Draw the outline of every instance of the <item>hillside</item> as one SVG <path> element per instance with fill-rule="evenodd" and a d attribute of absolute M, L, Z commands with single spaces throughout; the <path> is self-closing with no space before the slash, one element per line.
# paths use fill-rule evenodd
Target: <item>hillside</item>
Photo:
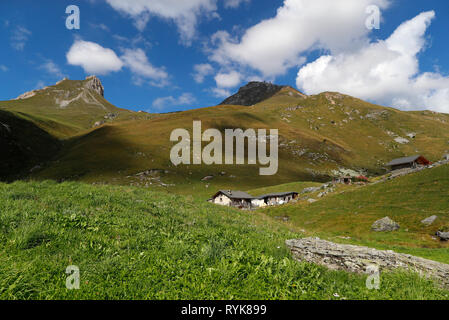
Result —
<path fill-rule="evenodd" d="M 33 96 L 24 100 L 0 102 L 0 106 L 4 109 L 20 112 L 51 134 L 64 140 L 64 147 L 53 161 L 31 175 L 35 179 L 74 180 L 92 183 L 108 183 L 166 189 L 173 192 L 192 193 L 206 200 L 216 189 L 252 189 L 298 181 L 308 181 L 323 182 L 347 172 L 375 175 L 385 172 L 384 164 L 394 158 L 412 154 L 422 154 L 432 161 L 439 160 L 449 148 L 449 115 L 426 111 L 418 112 L 404 112 L 371 104 L 352 97 L 336 93 L 324 93 L 307 97 L 289 87 L 283 87 L 269 98 L 252 106 L 239 106 L 225 105 L 170 114 L 151 115 L 118 109 L 107 102 L 96 90 L 86 89 L 92 78 L 82 81 L 64 80 L 55 86 L 39 91 Z M 171 132 L 178 128 L 185 128 L 191 132 L 193 120 L 201 120 L 203 129 L 216 128 L 221 131 L 230 128 L 278 129 L 280 135 L 279 170 L 277 175 L 264 177 L 258 175 L 259 166 L 250 165 L 230 166 L 221 165 L 173 166 L 169 158 L 171 149 L 174 143 L 169 141 Z M 73 100 L 67 107 L 61 107 L 61 94 Z M 97 121 L 106 121 L 98 127 L 93 127 Z M 213 176 L 208 181 L 201 181 L 205 176 Z"/>
<path fill-rule="evenodd" d="M 147 191 L 141 188 L 102 186 L 92 186 L 73 182 L 58 184 L 52 182 L 30 183 L 19 182 L 12 184 L 0 184 L 0 299 L 190 299 L 194 300 L 215 299 L 449 299 L 448 292 L 437 288 L 434 284 L 415 275 L 402 273 L 382 274 L 382 290 L 367 290 L 365 276 L 329 271 L 315 265 L 293 262 L 284 244 L 284 240 L 302 236 L 258 214 L 251 214 L 192 200 L 192 198 Z M 80 290 L 67 290 L 65 270 L 71 264 L 80 268 Z"/>
<path fill-rule="evenodd" d="M 98 78 L 94 76 L 89 76 L 84 81 L 63 79 L 55 85 L 25 93 L 14 100 L 0 102 L 0 109 L 22 113 L 32 118 L 35 123 L 56 137 L 61 138 L 67 138 L 86 131 L 94 127 L 97 122 L 103 123 L 127 119 L 125 120 L 143 118 L 138 113 L 123 109 L 119 109 L 108 102 L 104 97 L 105 90 Z"/>
<path fill-rule="evenodd" d="M 61 143 L 56 139 L 35 124 L 20 115 L 0 110 L 0 176 L 5 180 L 13 180 L 28 175 L 33 168 L 37 169 L 36 166 L 51 159 L 57 154 L 61 147 Z"/>
<path fill-rule="evenodd" d="M 449 165 L 444 165 L 439 167 L 412 174 L 389 181 L 362 187 L 347 187 L 327 196 L 312 204 L 305 202 L 280 207 L 264 209 L 260 211 L 272 217 L 282 216 L 289 220 L 288 225 L 297 230 L 305 230 L 307 234 L 326 238 L 332 241 L 345 242 L 383 249 L 394 250 L 444 262 L 449 264 L 449 243 L 440 241 L 434 235 L 441 227 L 449 225 L 449 204 L 447 200 L 449 195 Z M 390 233 L 378 233 L 371 231 L 371 227 L 374 222 L 387 216 L 399 223 L 401 227 L 399 231 Z M 421 221 L 436 214 L 439 218 L 430 226 L 423 225 Z"/>

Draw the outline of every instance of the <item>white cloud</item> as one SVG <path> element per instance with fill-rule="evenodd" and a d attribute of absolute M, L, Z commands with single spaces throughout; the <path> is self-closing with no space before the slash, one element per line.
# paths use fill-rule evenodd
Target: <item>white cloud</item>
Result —
<path fill-rule="evenodd" d="M 90 26 L 95 29 L 99 29 L 104 31 L 106 32 L 110 32 L 110 30 L 108 26 L 102 23 L 98 24 L 93 23 L 89 23 Z"/>
<path fill-rule="evenodd" d="M 152 106 L 157 109 L 161 110 L 167 107 L 174 106 L 183 106 L 190 105 L 196 102 L 196 98 L 191 94 L 189 93 L 185 93 L 180 96 L 176 98 L 172 96 L 164 97 L 154 100 Z"/>
<path fill-rule="evenodd" d="M 187 44 L 192 40 L 195 35 L 199 15 L 216 15 L 216 0 L 185 0 L 181 1 L 177 0 L 135 0 L 131 1 L 125 0 L 106 0 L 113 8 L 130 16 L 134 19 L 136 27 L 142 31 L 152 15 L 171 20 L 175 22 L 177 26 L 183 42 Z"/>
<path fill-rule="evenodd" d="M 112 49 L 104 48 L 97 43 L 80 40 L 76 40 L 66 55 L 69 64 L 82 67 L 88 74 L 104 75 L 113 72 L 119 71 L 124 67 L 129 68 L 133 75 L 133 80 L 136 85 L 141 85 L 146 82 L 154 86 L 162 87 L 168 84 L 169 76 L 165 69 L 153 66 L 150 62 L 144 50 L 139 48 L 135 49 L 122 48 L 123 54 L 120 58 Z M 41 67 L 52 73 L 58 71 L 57 66 L 50 61 Z"/>
<path fill-rule="evenodd" d="M 419 65 L 418 54 L 424 50 L 426 45 L 425 33 L 435 15 L 435 11 L 429 11 L 401 24 L 388 39 L 365 45 L 356 51 L 323 56 L 298 70 L 297 87 L 309 95 L 325 91 L 337 91 L 382 104 L 409 110 L 426 108 L 442 112 L 449 112 L 449 78 L 435 72 L 419 73 Z"/>
<path fill-rule="evenodd" d="M 210 55 L 211 60 L 223 65 L 237 64 L 255 69 L 262 73 L 266 77 L 273 77 L 284 74 L 289 68 L 303 64 L 306 60 L 301 56 L 309 50 L 318 49 L 330 50 L 334 52 L 341 52 L 360 46 L 367 41 L 367 36 L 370 32 L 365 25 L 367 17 L 366 10 L 367 5 L 377 5 L 381 8 L 387 8 L 389 0 L 298 0 L 285 0 L 283 6 L 278 9 L 276 16 L 270 19 L 264 20 L 245 31 L 240 40 L 225 31 L 220 31 L 215 34 L 212 41 L 214 47 Z"/>
<path fill-rule="evenodd" d="M 82 67 L 86 73 L 90 74 L 103 75 L 112 72 L 120 71 L 123 67 L 123 63 L 113 50 L 103 47 L 96 43 L 80 40 L 76 40 L 66 55 L 69 64 Z"/>
<path fill-rule="evenodd" d="M 26 43 L 29 39 L 29 38 L 32 34 L 33 33 L 26 28 L 22 26 L 18 26 L 13 32 L 11 39 L 11 46 L 15 49 L 19 51 L 23 51 L 25 47 Z"/>
<path fill-rule="evenodd" d="M 48 73 L 56 77 L 61 78 L 64 76 L 61 70 L 58 65 L 56 65 L 52 60 L 48 60 L 40 66 L 39 65 L 39 69 L 45 70 Z"/>
<path fill-rule="evenodd" d="M 224 3 L 225 8 L 236 8 L 240 6 L 240 4 L 244 3 L 248 3 L 251 1 L 249 0 L 225 0 Z"/>
<path fill-rule="evenodd" d="M 0 65 L 0 70 L 4 72 L 6 72 L 10 69 L 4 65 Z"/>
<path fill-rule="evenodd" d="M 149 61 L 145 53 L 142 49 L 124 49 L 124 53 L 121 58 L 125 65 L 127 67 L 132 71 L 137 78 L 135 79 L 137 83 L 142 83 L 143 79 L 147 79 L 151 80 L 149 84 L 156 86 L 166 86 L 169 77 L 167 72 L 163 68 L 159 68 L 152 65 Z"/>
<path fill-rule="evenodd" d="M 228 73 L 220 73 L 215 76 L 215 80 L 218 88 L 231 88 L 235 87 L 241 83 L 242 78 L 241 74 L 235 71 L 232 71 Z"/>
<path fill-rule="evenodd" d="M 212 66 L 212 65 L 205 63 L 207 64 L 198 64 L 194 66 L 194 72 L 193 77 L 196 83 L 203 83 L 205 78 L 210 75 L 213 74 L 214 70 L 214 69 Z"/>
<path fill-rule="evenodd" d="M 216 87 L 218 88 L 212 88 L 211 91 L 214 96 L 218 98 L 226 98 L 230 96 L 231 96 L 231 91 L 227 89 L 220 88 Z"/>

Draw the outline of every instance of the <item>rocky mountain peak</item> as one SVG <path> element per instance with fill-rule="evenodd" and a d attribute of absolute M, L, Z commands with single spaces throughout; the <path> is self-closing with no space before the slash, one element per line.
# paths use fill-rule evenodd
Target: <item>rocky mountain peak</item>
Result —
<path fill-rule="evenodd" d="M 100 79 L 94 75 L 86 77 L 85 82 L 86 80 L 85 87 L 86 88 L 92 90 L 96 92 L 103 97 L 104 97 L 104 88 L 102 84 Z"/>
<path fill-rule="evenodd" d="M 221 103 L 221 105 L 236 105 L 251 106 L 272 97 L 283 89 L 289 86 L 276 85 L 268 82 L 261 82 L 253 81 L 240 88 L 238 92 L 234 95 L 228 98 Z"/>

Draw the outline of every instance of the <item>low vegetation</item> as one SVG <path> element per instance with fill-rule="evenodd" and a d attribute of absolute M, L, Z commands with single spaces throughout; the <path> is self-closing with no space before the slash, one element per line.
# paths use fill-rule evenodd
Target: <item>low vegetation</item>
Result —
<path fill-rule="evenodd" d="M 348 187 L 343 191 L 334 193 L 312 204 L 305 202 L 261 210 L 261 212 L 273 217 L 280 216 L 288 217 L 290 226 L 298 230 L 304 230 L 310 235 L 315 235 L 335 241 L 365 245 L 382 249 L 390 249 L 400 252 L 409 253 L 449 264 L 449 243 L 440 241 L 435 235 L 438 230 L 448 225 L 449 221 L 449 204 L 447 200 L 449 195 L 449 164 L 432 169 L 429 169 L 389 181 L 363 187 Z M 401 228 L 397 232 L 385 233 L 372 232 L 371 227 L 374 222 L 387 216 L 399 223 Z M 438 216 L 437 220 L 429 226 L 425 225 L 420 221 L 434 215 Z"/>
<path fill-rule="evenodd" d="M 365 285 L 366 277 L 342 272 L 331 272 L 315 265 L 293 261 L 285 247 L 284 240 L 302 236 L 260 214 L 240 211 L 197 202 L 190 198 L 145 191 L 141 188 L 104 186 L 92 186 L 78 183 L 32 182 L 19 182 L 12 184 L 0 184 L 0 299 L 449 299 L 449 293 L 430 282 L 412 274 L 401 273 L 383 274 L 380 290 L 368 290 Z M 68 265 L 77 265 L 81 272 L 81 290 L 67 291 L 65 270 Z"/>

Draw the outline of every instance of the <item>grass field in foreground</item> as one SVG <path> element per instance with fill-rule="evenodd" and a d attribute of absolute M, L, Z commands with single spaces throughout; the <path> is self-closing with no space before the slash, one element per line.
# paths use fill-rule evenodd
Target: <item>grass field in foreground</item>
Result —
<path fill-rule="evenodd" d="M 191 198 L 151 192 L 141 188 L 87 185 L 73 182 L 58 184 L 54 182 L 27 183 L 19 182 L 12 184 L 0 184 L 0 299 L 449 299 L 449 292 L 437 288 L 431 281 L 422 279 L 413 274 L 398 273 L 382 274 L 380 291 L 370 291 L 365 287 L 366 276 L 329 271 L 315 265 L 293 261 L 284 245 L 286 239 L 302 237 L 260 213 L 244 212 L 195 201 Z M 81 290 L 67 291 L 65 270 L 68 265 L 77 265 L 81 272 Z"/>
<path fill-rule="evenodd" d="M 388 249 L 420 256 L 449 264 L 449 243 L 440 241 L 435 238 L 436 231 L 449 224 L 449 164 L 432 169 L 429 169 L 384 183 L 355 188 L 331 195 L 313 204 L 295 204 L 261 210 L 261 212 L 272 217 L 281 216 L 286 216 L 290 218 L 288 225 L 294 229 L 305 229 L 308 234 L 339 242 L 346 242 L 384 249 Z M 398 232 L 384 233 L 378 233 L 371 231 L 372 224 L 377 220 L 388 216 L 400 224 L 401 228 Z M 430 226 L 422 225 L 421 220 L 436 214 L 439 218 Z"/>

